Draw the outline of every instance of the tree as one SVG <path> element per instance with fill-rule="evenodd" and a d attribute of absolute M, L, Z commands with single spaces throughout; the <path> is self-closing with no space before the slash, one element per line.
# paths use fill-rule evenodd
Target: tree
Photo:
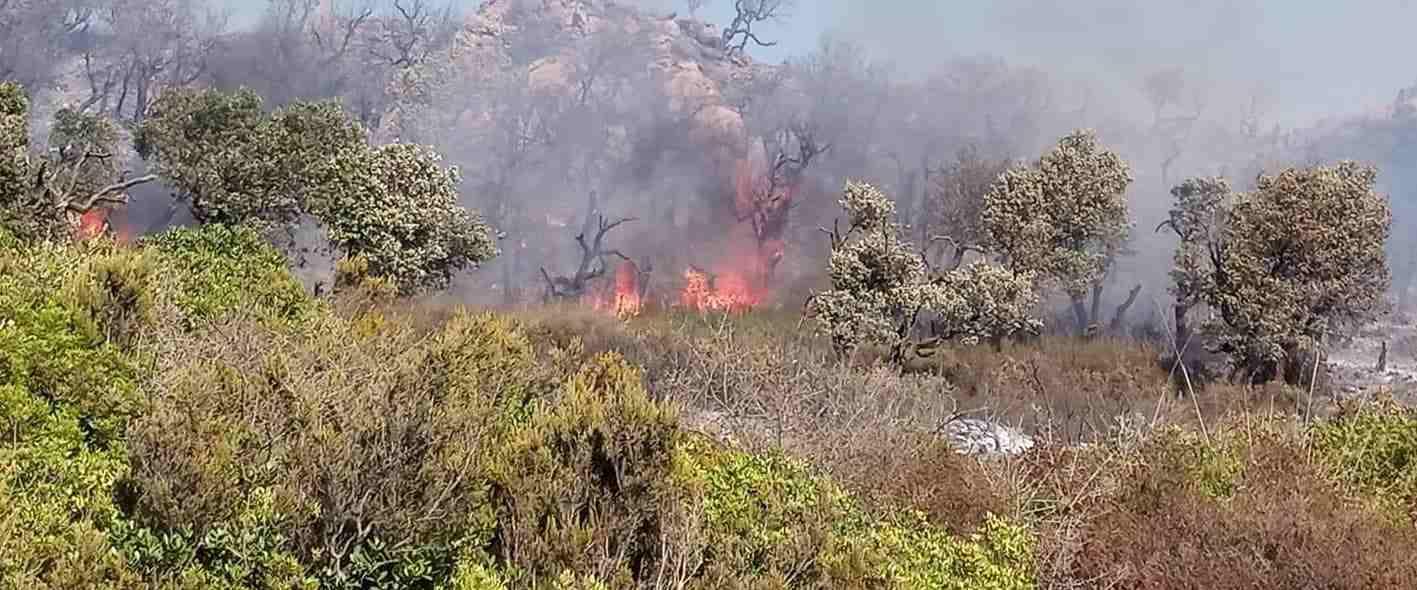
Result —
<path fill-rule="evenodd" d="M 289 228 L 310 217 L 325 228 L 330 245 L 348 259 L 361 258 L 371 275 L 392 280 L 403 294 L 446 287 L 455 271 L 477 266 L 497 253 L 490 230 L 478 216 L 458 206 L 458 170 L 441 166 L 438 154 L 410 144 L 370 147 L 364 129 L 335 102 L 294 103 L 266 115 L 259 97 L 250 91 L 180 90 L 163 95 L 140 130 L 140 149 L 200 222 L 251 226 L 267 231 Z"/>
<path fill-rule="evenodd" d="M 1038 302 L 1031 275 L 981 262 L 940 274 L 932 273 L 921 254 L 913 250 L 894 221 L 895 203 L 873 186 L 849 181 L 840 202 L 848 217 L 848 227 L 843 233 L 837 225 L 830 232 L 832 247 L 829 268 L 832 289 L 813 295 L 809 302 L 809 311 L 829 334 L 837 351 L 844 354 L 866 343 L 890 347 L 894 361 L 901 362 L 914 341 L 918 321 L 926 314 L 933 316 L 930 326 L 932 339 L 956 339 L 968 345 L 983 342 L 999 343 L 1006 337 L 1038 331 L 1042 324 L 1031 316 Z"/>
<path fill-rule="evenodd" d="M 165 90 L 189 86 L 206 76 L 209 61 L 227 24 L 226 15 L 201 0 L 107 0 L 96 13 L 94 26 L 85 29 L 81 55 L 83 72 L 89 86 L 89 95 L 80 110 L 94 109 L 119 119 L 141 122 L 150 106 Z"/>
<path fill-rule="evenodd" d="M 58 110 L 49 138 L 49 148 L 42 156 L 28 153 L 28 102 L 18 84 L 0 84 L 0 222 L 21 238 L 36 240 L 53 240 L 67 237 L 87 223 L 86 231 L 97 232 L 106 227 L 105 207 L 127 203 L 127 189 L 156 179 L 152 175 L 128 179 L 127 172 L 120 169 L 118 152 L 119 132 L 113 122 L 105 117 L 64 109 Z"/>
<path fill-rule="evenodd" d="M 435 52 L 450 44 L 459 29 L 453 3 L 444 1 L 441 6 L 430 0 L 393 0 L 380 17 L 378 30 L 367 43 L 366 51 L 378 63 L 395 68 L 413 66 L 423 63 Z"/>
<path fill-rule="evenodd" d="M 347 259 L 361 258 L 367 261 L 370 274 L 391 279 L 404 295 L 448 287 L 454 272 L 478 266 L 497 254 L 493 232 L 478 215 L 458 206 L 458 169 L 441 166 L 441 157 L 427 148 L 406 144 L 392 144 L 375 148 L 355 147 L 323 162 L 314 173 L 314 213 L 327 231 L 330 244 Z"/>
<path fill-rule="evenodd" d="M 139 138 L 140 151 L 152 162 L 157 173 L 178 191 L 179 202 L 187 205 L 198 222 L 231 225 L 253 225 L 266 231 L 296 223 L 309 207 L 307 191 L 312 167 L 332 154 L 364 144 L 364 130 L 335 103 L 297 103 L 266 116 L 261 98 L 249 90 L 227 93 L 211 90 L 182 89 L 167 93 L 153 105 L 151 118 L 142 126 Z"/>
<path fill-rule="evenodd" d="M 581 258 L 573 274 L 553 277 L 542 267 L 540 272 L 546 284 L 545 301 L 578 301 L 589 292 L 590 282 L 603 276 L 607 269 L 605 258 L 614 255 L 627 262 L 629 258 L 618 250 L 606 248 L 603 243 L 606 235 L 617 227 L 636 218 L 620 218 L 608 221 L 598 207 L 596 195 L 593 191 L 589 198 L 589 206 L 580 233 L 575 236 L 575 240 L 581 251 Z"/>
<path fill-rule="evenodd" d="M 776 41 L 763 41 L 752 31 L 754 24 L 775 20 L 784 17 L 792 5 L 792 0 L 734 0 L 735 17 L 722 33 L 723 46 L 728 52 L 741 54 L 750 41 L 760 47 L 769 47 L 777 45 Z"/>
<path fill-rule="evenodd" d="M 1162 145 L 1164 151 L 1161 157 L 1161 178 L 1163 183 L 1167 183 L 1171 167 L 1183 152 L 1185 142 L 1199 118 L 1204 105 L 1202 97 L 1181 68 L 1173 68 L 1155 71 L 1144 80 L 1143 89 L 1153 109 L 1151 132 Z M 1180 110 L 1179 114 L 1166 116 L 1169 107 L 1173 110 Z"/>
<path fill-rule="evenodd" d="M 1192 179 L 1172 192 L 1178 200 L 1166 225 L 1181 237 L 1174 273 L 1178 306 L 1203 302 L 1217 312 L 1218 320 L 1207 325 L 1217 351 L 1230 356 L 1233 377 L 1249 382 L 1264 382 L 1279 377 L 1280 364 L 1285 362 L 1283 378 L 1292 383 L 1301 380 L 1300 353 L 1313 350 L 1329 334 L 1370 321 L 1383 311 L 1390 278 L 1384 246 L 1390 232 L 1391 214 L 1386 197 L 1375 192 L 1376 170 L 1346 160 L 1335 165 L 1287 169 L 1276 175 L 1261 175 L 1253 192 L 1231 196 L 1222 180 Z"/>
<path fill-rule="evenodd" d="M 1031 166 L 1018 166 L 1001 175 L 985 197 L 982 220 L 989 247 L 1003 257 L 1007 266 L 1019 272 L 1032 272 L 1061 288 L 1071 300 L 1079 334 L 1085 333 L 1095 321 L 1104 283 L 1117 258 L 1122 253 L 1131 229 L 1124 192 L 1132 180 L 1128 165 L 1116 154 L 1100 145 L 1092 131 L 1077 131 L 1060 139 L 1056 147 Z M 1085 303 L 1090 290 L 1094 301 L 1091 310 Z"/>
<path fill-rule="evenodd" d="M 990 159 L 982 155 L 977 147 L 971 145 L 959 150 L 953 163 L 930 171 L 926 180 L 929 184 L 921 220 L 922 244 L 928 256 L 937 243 L 948 244 L 950 258 L 947 269 L 960 268 L 968 252 L 981 252 L 986 237 L 981 218 L 986 196 L 996 180 L 1009 169 L 1010 161 L 1003 159 Z"/>
<path fill-rule="evenodd" d="M 1189 179 L 1170 190 L 1175 203 L 1167 219 L 1157 229 L 1168 228 L 1180 239 L 1173 258 L 1172 281 L 1175 350 L 1184 352 L 1189 344 L 1191 334 L 1187 318 L 1191 308 L 1205 303 L 1207 296 L 1214 288 L 1211 283 L 1214 273 L 1209 270 L 1215 268 L 1223 253 L 1219 229 L 1225 226 L 1224 217 L 1232 204 L 1233 196 L 1228 183 L 1222 177 Z"/>
<path fill-rule="evenodd" d="M 55 85 L 59 73 L 66 60 L 73 56 L 73 40 L 92 24 L 94 9 L 92 0 L 0 0 L 0 80 L 10 80 L 31 91 L 46 90 Z"/>

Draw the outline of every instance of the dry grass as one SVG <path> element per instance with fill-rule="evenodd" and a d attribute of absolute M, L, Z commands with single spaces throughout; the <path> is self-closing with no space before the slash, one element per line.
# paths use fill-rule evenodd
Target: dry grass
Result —
<path fill-rule="evenodd" d="M 1417 531 L 1374 510 L 1341 485 L 1311 453 L 1309 436 L 1294 417 L 1328 413 L 1321 396 L 1279 385 L 1256 388 L 1213 383 L 1190 397 L 1180 396 L 1158 349 L 1136 340 L 1050 337 L 996 351 L 985 347 L 944 349 L 899 371 L 865 353 L 844 364 L 831 356 L 828 347 L 785 314 L 726 318 L 662 315 L 622 323 L 582 313 L 524 314 L 544 338 L 584 338 L 589 350 L 617 350 L 645 368 L 647 384 L 657 397 L 678 402 L 697 429 L 745 448 L 778 448 L 814 464 L 878 507 L 907 507 L 922 511 L 934 522 L 959 532 L 974 530 L 989 512 L 1032 522 L 1040 540 L 1038 572 L 1047 588 L 1250 588 L 1289 587 L 1358 588 L 1401 587 L 1417 573 L 1404 556 L 1417 552 Z M 942 424 L 961 416 L 987 417 L 1024 428 L 1040 442 L 1034 450 L 1016 457 L 969 457 L 957 454 L 938 435 Z"/>

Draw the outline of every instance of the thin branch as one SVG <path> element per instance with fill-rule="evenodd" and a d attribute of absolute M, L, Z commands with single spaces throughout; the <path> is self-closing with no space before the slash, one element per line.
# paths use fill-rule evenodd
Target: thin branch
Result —
<path fill-rule="evenodd" d="M 77 205 L 72 201 L 67 202 L 66 206 L 71 210 L 78 212 L 86 212 L 99 202 L 127 203 L 126 191 L 136 186 L 157 180 L 157 175 L 146 175 L 140 177 L 124 181 L 107 186 L 94 193 L 84 200 L 82 205 Z M 118 194 L 113 198 L 108 195 Z"/>

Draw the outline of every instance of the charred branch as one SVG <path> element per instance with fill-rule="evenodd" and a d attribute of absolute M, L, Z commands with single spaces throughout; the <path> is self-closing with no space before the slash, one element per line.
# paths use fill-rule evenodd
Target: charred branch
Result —
<path fill-rule="evenodd" d="M 579 298 L 586 293 L 590 282 L 603 276 L 607 269 L 605 258 L 612 256 L 628 261 L 630 258 L 618 250 L 605 248 L 604 241 L 606 235 L 620 225 L 638 219 L 633 217 L 629 217 L 607 220 L 597 207 L 596 194 L 593 190 L 590 195 L 588 211 L 580 232 L 574 238 L 581 252 L 581 258 L 574 273 L 569 276 L 552 276 L 542 267 L 540 272 L 547 286 L 546 298 L 562 300 Z"/>
<path fill-rule="evenodd" d="M 778 19 L 783 16 L 791 0 L 734 0 L 735 17 L 722 33 L 722 45 L 731 54 L 742 54 L 750 42 L 760 47 L 771 47 L 776 45 L 777 41 L 764 41 L 752 31 L 754 24 Z"/>

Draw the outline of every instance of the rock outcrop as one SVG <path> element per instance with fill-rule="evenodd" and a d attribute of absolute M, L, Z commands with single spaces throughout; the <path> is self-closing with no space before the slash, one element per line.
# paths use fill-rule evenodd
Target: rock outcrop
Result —
<path fill-rule="evenodd" d="M 773 75 L 774 67 L 757 64 L 745 57 L 726 55 L 716 26 L 693 19 L 677 19 L 651 14 L 612 0 L 486 0 L 476 12 L 468 16 L 454 46 L 439 63 L 430 64 L 428 76 L 463 89 L 487 89 L 506 79 L 524 79 L 527 92 L 544 96 L 573 96 L 580 82 L 614 59 L 655 86 L 668 110 L 692 121 L 692 139 L 742 152 L 748 139 L 742 114 L 727 98 L 730 86 Z M 424 93 L 412 84 L 426 84 L 429 79 L 418 79 L 395 91 L 398 103 L 380 133 L 387 138 L 399 136 L 398 126 L 408 124 L 409 103 Z M 476 123 L 482 115 L 473 111 L 452 118 L 465 123 Z"/>

